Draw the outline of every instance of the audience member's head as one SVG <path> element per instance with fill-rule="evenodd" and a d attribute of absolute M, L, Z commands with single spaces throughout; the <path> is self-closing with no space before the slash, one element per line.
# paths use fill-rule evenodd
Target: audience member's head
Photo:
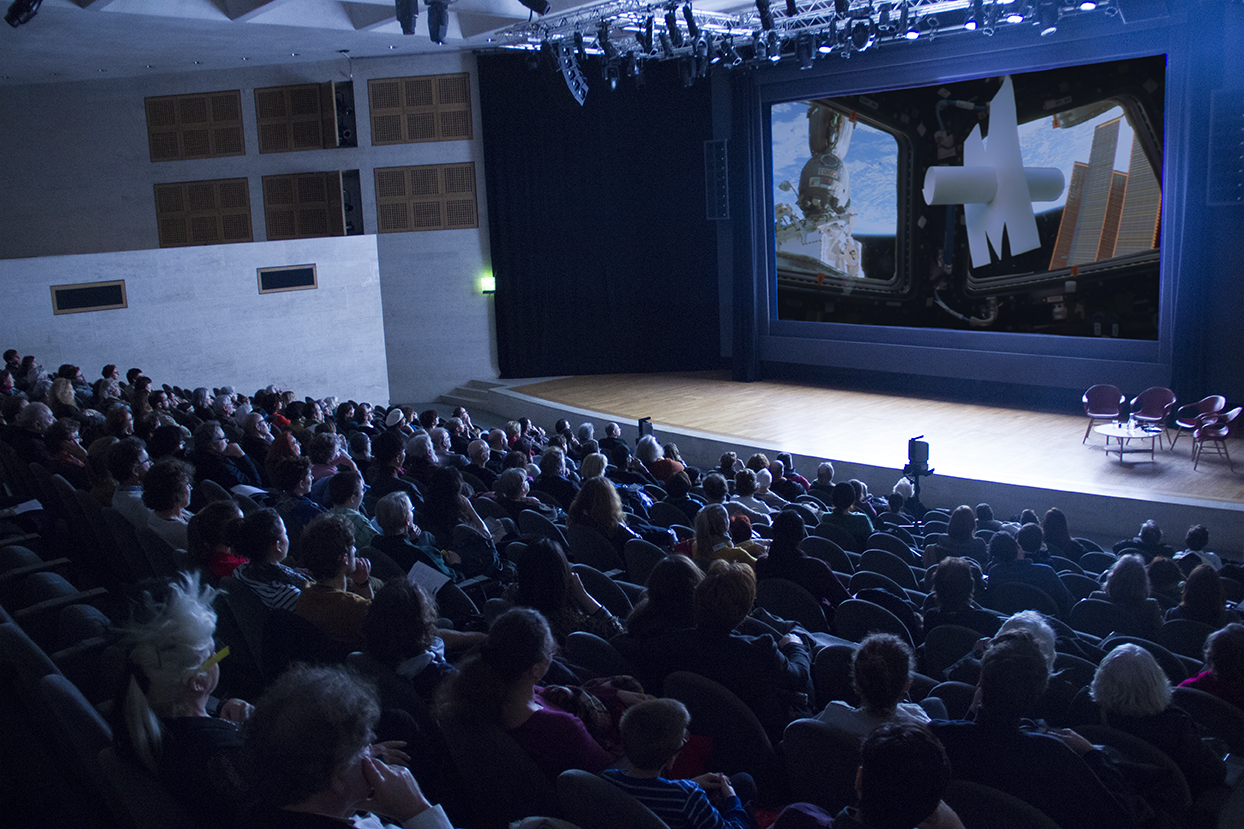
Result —
<path fill-rule="evenodd" d="M 338 514 L 321 514 L 312 520 L 303 531 L 299 551 L 300 562 L 316 581 L 327 581 L 353 570 L 355 555 L 353 527 L 348 517 Z"/>
<path fill-rule="evenodd" d="M 707 557 L 714 544 L 728 537 L 728 513 L 723 505 L 712 503 L 701 509 L 695 518 L 695 541 L 697 549 L 697 553 L 703 557 Z"/>
<path fill-rule="evenodd" d="M 740 497 L 748 497 L 755 494 L 757 481 L 755 472 L 747 467 L 737 472 L 734 479 L 735 485 L 735 494 Z"/>
<path fill-rule="evenodd" d="M 233 522 L 229 528 L 229 540 L 232 548 L 236 554 L 248 558 L 251 562 L 273 564 L 281 562 L 287 555 L 289 550 L 289 540 L 283 520 L 275 510 L 270 508 L 261 508 Z"/>
<path fill-rule="evenodd" d="M 328 494 L 329 502 L 335 507 L 348 507 L 356 509 L 361 501 L 364 493 L 362 477 L 352 469 L 334 474 L 329 480 L 328 487 Z"/>
<path fill-rule="evenodd" d="M 271 471 L 271 481 L 274 489 L 284 492 L 305 496 L 311 487 L 312 463 L 309 457 L 301 456 L 282 458 Z"/>
<path fill-rule="evenodd" d="M 1028 631 L 1016 630 L 994 637 L 982 657 L 979 684 L 981 690 L 983 710 L 992 718 L 1010 722 L 1026 716 L 1044 693 L 1048 683 L 1049 672 L 1046 661 L 1032 635 Z"/>
<path fill-rule="evenodd" d="M 504 470 L 494 483 L 494 492 L 497 496 L 509 500 L 515 500 L 525 495 L 529 485 L 525 469 L 515 467 Z"/>
<path fill-rule="evenodd" d="M 816 482 L 823 485 L 828 484 L 832 484 L 835 470 L 831 462 L 826 461 L 819 464 L 816 475 Z"/>
<path fill-rule="evenodd" d="M 636 770 L 661 772 L 681 750 L 686 741 L 690 715 L 684 704 L 675 699 L 659 698 L 642 701 L 627 709 L 620 720 L 620 732 L 623 750 L 627 759 Z"/>
<path fill-rule="evenodd" d="M 391 579 L 376 593 L 363 624 L 363 651 L 387 666 L 394 667 L 408 659 L 426 653 L 437 638 L 438 609 L 435 601 L 422 587 L 404 578 Z"/>
<path fill-rule="evenodd" d="M 572 502 L 567 512 L 567 523 L 581 524 L 596 528 L 603 532 L 607 532 L 620 525 L 625 524 L 625 517 L 620 498 L 614 485 L 607 478 L 595 477 L 583 481 L 579 492 Z"/>
<path fill-rule="evenodd" d="M 716 560 L 695 590 L 694 599 L 694 615 L 696 628 L 703 631 L 729 632 L 739 625 L 752 610 L 756 594 L 755 576 L 751 568 L 745 564 Z"/>
<path fill-rule="evenodd" d="M 1110 568 L 1105 584 L 1105 592 L 1111 601 L 1126 604 L 1139 604 L 1150 596 L 1150 585 L 1143 557 L 1137 554 L 1128 554 L 1120 557 Z"/>
<path fill-rule="evenodd" d="M 118 485 L 139 485 L 151 464 L 145 445 L 139 438 L 130 437 L 118 441 L 109 448 L 107 456 L 107 465 L 109 473 Z"/>
<path fill-rule="evenodd" d="M 1129 717 L 1148 717 L 1161 713 L 1170 703 L 1172 690 L 1166 675 L 1150 652 L 1134 644 L 1120 644 L 1102 659 L 1090 687 L 1090 695 L 1106 714 L 1117 714 Z"/>
<path fill-rule="evenodd" d="M 1053 674 L 1056 655 L 1056 634 L 1043 615 L 1036 610 L 1026 610 L 1015 613 L 1005 620 L 999 629 L 999 633 L 1021 630 L 1029 633 L 1040 650 L 1046 662 L 1048 671 Z"/>
<path fill-rule="evenodd" d="M 397 491 L 385 495 L 376 502 L 375 511 L 375 519 L 384 535 L 402 535 L 406 533 L 413 518 L 413 507 L 409 497 L 405 492 Z"/>
<path fill-rule="evenodd" d="M 312 800 L 331 799 L 334 810 L 350 814 L 362 807 L 370 792 L 361 767 L 381 711 L 373 687 L 342 667 L 296 665 L 278 678 L 262 696 L 247 727 L 246 749 L 251 773 L 252 790 L 258 801 L 275 808 L 296 807 Z"/>
<path fill-rule="evenodd" d="M 1184 583 L 1181 604 L 1195 619 L 1220 619 L 1224 613 L 1226 599 L 1220 577 L 1210 564 L 1201 564 L 1194 568 Z"/>
<path fill-rule="evenodd" d="M 988 545 L 989 554 L 992 561 L 1001 562 L 1011 562 L 1019 559 L 1019 547 L 1014 537 L 1005 532 L 997 532 L 991 538 Z"/>
<path fill-rule="evenodd" d="M 538 682 L 550 665 L 556 650 L 555 643 L 546 620 L 537 610 L 519 607 L 510 609 L 496 619 L 476 654 L 462 663 L 459 674 L 447 684 L 447 701 L 452 710 L 498 723 L 507 700 L 521 686 Z"/>
<path fill-rule="evenodd" d="M 861 748 L 857 785 L 859 797 L 858 807 L 863 824 L 870 829 L 908 829 L 928 819 L 938 807 L 951 779 L 950 762 L 942 745 L 930 731 L 921 725 L 888 723 L 874 731 L 864 742 Z"/>
<path fill-rule="evenodd" d="M 1055 507 L 1048 510 L 1044 517 L 1042 528 L 1046 544 L 1052 544 L 1065 554 L 1073 545 L 1073 541 L 1065 514 L 1059 509 Z"/>
<path fill-rule="evenodd" d="M 1144 522 L 1141 527 L 1138 536 L 1141 542 L 1147 545 L 1156 545 L 1161 543 L 1162 536 L 1162 532 L 1160 528 L 1153 519 L 1149 519 Z"/>
<path fill-rule="evenodd" d="M 1189 528 L 1185 537 L 1185 544 L 1187 549 L 1194 552 L 1199 552 L 1205 548 L 1209 540 L 1209 533 L 1207 528 L 1202 525 L 1198 524 Z"/>
<path fill-rule="evenodd" d="M 183 509 L 189 505 L 195 470 L 189 464 L 173 459 L 167 459 L 154 464 L 147 472 L 143 480 L 143 489 L 142 500 L 144 505 L 156 512 L 163 512 L 179 507 Z"/>
<path fill-rule="evenodd" d="M 726 479 L 723 475 L 715 472 L 705 476 L 702 484 L 705 495 L 709 503 L 720 503 L 726 499 L 728 492 L 728 487 Z"/>
<path fill-rule="evenodd" d="M 841 482 L 834 485 L 831 495 L 831 505 L 836 512 L 849 512 L 856 502 L 856 489 L 848 482 Z"/>
<path fill-rule="evenodd" d="M 1040 552 L 1044 543 L 1044 536 L 1040 524 L 1025 524 L 1016 532 L 1015 539 L 1018 546 L 1023 552 L 1026 558 L 1031 557 Z"/>
<path fill-rule="evenodd" d="M 635 636 L 690 627 L 694 624 L 694 598 L 695 588 L 703 579 L 703 573 L 690 558 L 679 554 L 671 554 L 659 560 L 649 573 L 644 596 L 632 612 L 627 622 L 628 632 Z"/>
<path fill-rule="evenodd" d="M 893 634 L 875 633 L 868 635 L 855 652 L 852 661 L 852 682 L 863 703 L 863 707 L 874 716 L 881 718 L 890 716 L 907 692 L 910 685 L 910 675 L 915 669 L 915 656 L 908 644 Z"/>
<path fill-rule="evenodd" d="M 947 557 L 938 564 L 933 576 L 933 592 L 939 608 L 944 611 L 962 611 L 968 608 L 972 600 L 974 592 L 974 583 L 971 566 L 967 559 L 960 557 Z"/>
<path fill-rule="evenodd" d="M 952 540 L 958 542 L 968 542 L 973 536 L 976 529 L 976 515 L 969 505 L 961 505 L 952 512 L 947 525 L 947 536 Z"/>
<path fill-rule="evenodd" d="M 1211 634 L 1207 639 L 1204 649 L 1205 663 L 1222 685 L 1237 691 L 1244 689 L 1244 624 L 1236 622 L 1227 625 Z"/>

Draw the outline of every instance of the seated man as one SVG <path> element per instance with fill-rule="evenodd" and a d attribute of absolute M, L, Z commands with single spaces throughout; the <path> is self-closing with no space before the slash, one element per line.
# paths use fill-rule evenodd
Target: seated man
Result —
<path fill-rule="evenodd" d="M 988 574 L 991 589 L 1010 582 L 1021 582 L 1043 590 L 1056 604 L 1061 618 L 1066 619 L 1070 612 L 1074 599 L 1055 571 L 1049 565 L 1037 563 L 1027 559 L 1014 538 L 1005 532 L 998 532 L 991 538 L 988 546 L 991 562 Z"/>
<path fill-rule="evenodd" d="M 237 443 L 228 442 L 219 421 L 205 421 L 194 431 L 194 448 L 190 458 L 195 467 L 195 481 L 211 480 L 227 490 L 241 484 L 258 488 L 262 487 L 262 481 L 254 464 Z"/>
<path fill-rule="evenodd" d="M 1156 557 L 1175 558 L 1175 552 L 1172 547 L 1162 541 L 1163 534 L 1161 529 L 1154 520 L 1150 519 L 1143 523 L 1136 537 L 1119 541 L 1113 546 L 1112 550 L 1116 555 L 1120 555 L 1131 548 L 1135 548 L 1143 557 L 1146 564 Z"/>
<path fill-rule="evenodd" d="M 393 492 L 381 499 L 376 506 L 376 520 L 383 534 L 374 536 L 371 541 L 371 546 L 387 555 L 407 572 L 417 562 L 421 562 L 449 577 L 455 583 L 463 580 L 464 574 L 452 565 L 460 563 L 460 558 L 451 551 L 440 551 L 432 534 L 423 530 L 415 524 L 413 508 L 409 499 L 403 492 Z"/>
<path fill-rule="evenodd" d="M 114 444 L 108 449 L 107 464 L 110 475 L 118 483 L 110 505 L 136 527 L 146 526 L 150 517 L 150 510 L 142 503 L 143 479 L 152 465 L 143 441 L 131 436 Z"/>
<path fill-rule="evenodd" d="M 467 453 L 469 461 L 468 465 L 464 468 L 464 472 L 471 474 L 485 486 L 487 491 L 492 491 L 497 475 L 488 465 L 490 457 L 489 445 L 483 440 L 474 440 L 467 446 Z"/>
<path fill-rule="evenodd" d="M 557 499 L 563 508 L 569 508 L 580 488 L 568 477 L 565 460 L 565 454 L 561 448 L 551 447 L 544 452 L 539 462 L 540 472 L 532 488 L 547 493 Z"/>
<path fill-rule="evenodd" d="M 343 471 L 330 477 L 327 484 L 326 493 L 330 506 L 329 513 L 343 515 L 350 520 L 354 531 L 356 547 L 369 547 L 377 533 L 370 520 L 359 511 L 364 495 L 363 480 L 357 471 Z"/>
<path fill-rule="evenodd" d="M 709 678 L 727 687 L 755 712 L 762 725 L 776 742 L 790 720 L 813 715 L 810 652 L 798 635 L 788 634 L 778 639 L 771 635 L 748 636 L 735 632 L 751 611 L 756 595 L 755 577 L 749 565 L 719 560 L 713 562 L 707 574 L 695 589 L 693 600 L 695 629 L 678 630 L 653 639 L 645 649 L 642 667 L 660 681 L 672 671 L 687 670 Z"/>
<path fill-rule="evenodd" d="M 373 596 L 370 580 L 370 561 L 356 557 L 353 534 L 349 520 L 342 515 L 325 515 L 312 520 L 303 533 L 301 544 L 301 561 L 315 582 L 303 589 L 293 611 L 317 627 L 331 640 L 358 648 L 362 645 L 362 626 Z"/>
<path fill-rule="evenodd" d="M 248 725 L 246 752 L 250 756 L 257 806 L 241 824 L 256 829 L 338 826 L 387 827 L 374 815 L 357 816 L 358 811 L 368 809 L 399 822 L 404 829 L 451 829 L 451 824 L 440 806 L 431 806 L 404 762 L 401 744 L 371 744 L 381 711 L 373 688 L 342 668 L 298 665 L 277 679 L 260 700 Z"/>
<path fill-rule="evenodd" d="M 1133 826 L 1125 785 L 1117 771 L 1108 764 L 1103 753 L 1069 728 L 1040 732 L 1023 720 L 1044 693 L 1049 677 L 1048 665 L 1033 637 L 1027 631 L 1013 631 L 995 637 L 981 660 L 979 688 L 980 703 L 974 722 L 934 720 L 929 727 L 944 745 L 956 777 L 1000 789 L 1035 806 L 1061 826 L 1118 827 Z"/>
<path fill-rule="evenodd" d="M 622 746 L 630 766 L 627 770 L 609 769 L 601 774 L 649 808 L 672 829 L 746 829 L 752 821 L 732 786 L 734 781 L 722 774 L 708 773 L 692 779 L 668 779 L 663 777 L 687 741 L 690 716 L 684 704 L 674 699 L 649 699 L 632 706 L 623 714 L 620 724 Z"/>
<path fill-rule="evenodd" d="M 865 638 L 853 656 L 851 672 L 853 684 L 863 703 L 859 708 L 853 708 L 843 701 L 833 700 L 817 715 L 817 719 L 851 733 L 863 740 L 878 727 L 888 722 L 922 724 L 929 722 L 929 716 L 919 704 L 902 702 L 911 685 L 911 675 L 915 668 L 915 657 L 908 645 L 893 634 L 874 633 Z"/>
<path fill-rule="evenodd" d="M 861 761 L 856 777 L 857 807 L 844 809 L 834 820 L 832 829 L 888 829 L 892 827 L 911 827 L 962 826 L 954 812 L 940 800 L 950 783 L 951 765 L 941 744 L 925 727 L 913 724 L 893 723 L 882 725 L 865 740 L 861 749 Z"/>

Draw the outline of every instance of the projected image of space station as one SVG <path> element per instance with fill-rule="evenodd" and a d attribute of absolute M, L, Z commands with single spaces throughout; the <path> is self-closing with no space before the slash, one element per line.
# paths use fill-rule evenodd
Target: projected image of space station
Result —
<path fill-rule="evenodd" d="M 1160 225 L 1162 198 L 1164 56 L 1151 57 L 913 88 L 772 104 L 770 114 L 777 319 L 784 320 L 999 331 L 1145 340 L 1158 339 Z"/>

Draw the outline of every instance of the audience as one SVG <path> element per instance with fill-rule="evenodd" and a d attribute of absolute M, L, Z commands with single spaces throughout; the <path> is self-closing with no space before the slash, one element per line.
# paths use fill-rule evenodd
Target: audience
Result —
<path fill-rule="evenodd" d="M 1103 591 L 1094 591 L 1090 597 L 1108 600 L 1122 611 L 1129 627 L 1138 635 L 1150 639 L 1154 638 L 1163 620 L 1162 610 L 1158 602 L 1150 596 L 1150 586 L 1144 560 L 1139 554 L 1128 554 L 1120 557 L 1109 570 Z"/>
<path fill-rule="evenodd" d="M 1027 560 L 1027 551 L 1021 549 L 1014 538 L 1004 531 L 993 535 L 988 546 L 991 562 L 988 574 L 990 591 L 1010 582 L 1019 582 L 1039 589 L 1052 599 L 1056 604 L 1060 618 L 1067 619 L 1074 600 L 1068 589 L 1049 565 Z"/>
<path fill-rule="evenodd" d="M 517 566 L 517 581 L 506 589 L 505 597 L 514 604 L 537 610 L 544 616 L 558 645 L 564 645 L 567 636 L 572 632 L 583 631 L 608 639 L 623 632 L 623 624 L 590 594 L 584 586 L 578 574 L 573 572 L 559 543 L 543 537 L 528 545 Z"/>
<path fill-rule="evenodd" d="M 994 636 L 1003 620 L 995 612 L 981 608 L 973 601 L 977 577 L 974 573 L 974 564 L 962 557 L 951 557 L 942 560 L 934 571 L 932 579 L 933 595 L 936 605 L 925 612 L 923 622 L 923 631 L 926 636 L 934 628 L 940 625 L 951 624 L 970 628 L 985 636 Z"/>
<path fill-rule="evenodd" d="M 935 736 L 922 726 L 908 723 L 886 723 L 870 734 L 861 747 L 860 765 L 856 778 L 858 807 L 844 809 L 833 821 L 832 829 L 895 829 L 918 826 L 951 827 L 962 825 L 953 811 L 941 801 L 951 779 L 952 767 L 945 750 Z"/>
<path fill-rule="evenodd" d="M 185 550 L 188 546 L 187 529 L 192 514 L 188 510 L 192 495 L 193 469 L 189 464 L 176 460 L 164 460 L 151 467 L 143 480 L 142 500 L 144 505 L 151 511 L 146 526 L 175 549 Z"/>
<path fill-rule="evenodd" d="M 856 541 L 859 550 L 864 550 L 868 537 L 873 533 L 873 527 L 871 521 L 867 515 L 856 510 L 856 489 L 849 483 L 843 482 L 835 485 L 832 491 L 831 499 L 832 511 L 822 516 L 821 523 L 839 526 L 847 530 Z"/>

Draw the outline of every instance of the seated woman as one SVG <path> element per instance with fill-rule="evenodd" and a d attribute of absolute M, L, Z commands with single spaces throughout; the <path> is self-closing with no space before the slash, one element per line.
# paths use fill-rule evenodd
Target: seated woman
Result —
<path fill-rule="evenodd" d="M 586 526 L 600 533 L 614 548 L 620 561 L 623 560 L 623 550 L 627 542 L 640 536 L 627 526 L 627 519 L 622 507 L 621 500 L 614 485 L 602 476 L 585 480 L 569 509 L 567 521 L 568 526 Z"/>
<path fill-rule="evenodd" d="M 192 514 L 187 509 L 191 499 L 193 476 L 193 467 L 183 461 L 165 460 L 157 463 L 148 470 L 143 481 L 143 504 L 152 511 L 147 525 L 175 549 L 186 549 L 188 545 L 187 528 Z"/>
<path fill-rule="evenodd" d="M 1186 619 L 1207 624 L 1216 629 L 1221 628 L 1231 623 L 1240 621 L 1238 614 L 1233 610 L 1226 609 L 1226 601 L 1220 578 L 1216 570 L 1209 564 L 1201 564 L 1194 568 L 1183 585 L 1182 599 L 1180 604 L 1168 610 L 1165 615 L 1165 620 Z"/>
<path fill-rule="evenodd" d="M 832 511 L 822 516 L 821 523 L 839 526 L 847 530 L 857 542 L 859 550 L 863 550 L 868 538 L 873 532 L 872 522 L 867 515 L 856 510 L 856 490 L 850 483 L 842 482 L 834 485 L 831 498 Z"/>
<path fill-rule="evenodd" d="M 208 503 L 190 519 L 187 529 L 188 551 L 191 562 L 198 566 L 203 573 L 205 580 L 217 587 L 220 579 L 233 574 L 236 569 L 246 563 L 248 559 L 235 553 L 232 549 L 229 537 L 229 525 L 242 518 L 242 512 L 233 500 L 222 500 Z"/>
<path fill-rule="evenodd" d="M 1150 596 L 1150 585 L 1144 560 L 1140 554 L 1128 554 L 1120 557 L 1109 570 L 1104 589 L 1090 594 L 1090 598 L 1106 600 L 1125 611 L 1140 636 L 1151 640 L 1155 637 L 1163 621 L 1163 615 L 1159 603 Z"/>
<path fill-rule="evenodd" d="M 889 722 L 922 724 L 930 721 L 929 715 L 917 703 L 903 703 L 911 684 L 911 675 L 916 669 L 915 655 L 906 643 L 892 634 L 872 633 L 865 638 L 853 655 L 851 669 L 852 683 L 862 702 L 861 707 L 855 708 L 840 700 L 831 701 L 816 717 L 819 721 L 835 726 L 856 736 L 862 741 L 876 728 Z"/>
<path fill-rule="evenodd" d="M 664 502 L 676 507 L 685 514 L 688 524 L 693 523 L 696 515 L 706 505 L 703 500 L 690 494 L 692 485 L 689 476 L 683 471 L 673 475 L 665 482 L 666 496 Z"/>
<path fill-rule="evenodd" d="M 562 646 L 571 632 L 585 631 L 607 639 L 624 632 L 622 623 L 588 593 L 577 574 L 573 572 L 559 544 L 547 538 L 542 538 L 530 544 L 519 561 L 516 582 L 506 589 L 505 598 L 512 603 L 538 610 L 546 619 L 557 643 Z"/>
<path fill-rule="evenodd" d="M 938 541 L 924 549 L 923 562 L 925 567 L 932 566 L 948 556 L 968 557 L 976 561 L 982 568 L 987 566 L 989 560 L 985 541 L 974 536 L 976 529 L 976 513 L 970 506 L 961 505 L 953 511 L 948 522 L 947 533 L 938 537 Z"/>
<path fill-rule="evenodd" d="M 1223 784 L 1226 772 L 1225 762 L 1209 745 L 1201 740 L 1196 724 L 1185 712 L 1171 705 L 1171 687 L 1165 674 L 1150 652 L 1134 644 L 1121 644 L 1105 656 L 1096 671 L 1090 690 L 1092 698 L 1100 707 L 1104 724 L 1144 740 L 1168 755 L 1183 771 L 1194 799 L 1210 788 Z"/>
<path fill-rule="evenodd" d="M 128 630 L 128 683 L 113 709 L 119 721 L 114 729 L 120 747 L 154 774 L 203 826 L 218 827 L 234 825 L 244 796 L 243 783 L 247 778 L 241 767 L 242 736 L 240 730 L 254 709 L 243 700 L 229 699 L 213 717 L 206 708 L 220 677 L 219 661 L 228 651 L 215 652 L 216 612 L 211 608 L 218 591 L 200 585 L 196 575 L 181 574 L 177 579 L 155 591 L 145 593 Z"/>
<path fill-rule="evenodd" d="M 391 579 L 376 594 L 363 625 L 363 652 L 407 682 L 420 697 L 429 702 L 435 698 L 442 683 L 455 674 L 456 670 L 446 659 L 446 652 L 461 651 L 484 640 L 484 633 L 465 633 L 437 628 L 438 609 L 435 601 L 420 586 L 405 579 Z"/>
<path fill-rule="evenodd" d="M 359 472 L 348 451 L 345 440 L 341 435 L 327 432 L 322 432 L 312 437 L 307 454 L 312 462 L 312 474 L 315 481 L 346 471 Z"/>
<path fill-rule="evenodd" d="M 703 572 L 689 557 L 675 554 L 664 558 L 653 567 L 647 580 L 645 593 L 628 618 L 626 625 L 630 640 L 650 639 L 673 631 L 694 627 L 693 602 L 695 588 L 703 578 Z"/>
<path fill-rule="evenodd" d="M 553 660 L 555 644 L 547 623 L 537 610 L 514 608 L 501 615 L 494 623 L 476 656 L 464 661 L 458 674 L 447 683 L 443 697 L 450 716 L 485 720 L 495 724 L 509 733 L 552 781 L 566 769 L 576 768 L 597 774 L 610 765 L 611 757 L 589 733 L 583 722 L 573 715 L 545 704 L 540 683 Z"/>
<path fill-rule="evenodd" d="M 759 560 L 767 554 L 768 540 L 756 538 L 752 526 L 750 518 L 745 514 L 731 515 L 728 522 L 728 535 L 732 544 L 746 551 Z"/>
<path fill-rule="evenodd" d="M 1204 651 L 1206 670 L 1181 683 L 1181 687 L 1190 687 L 1210 693 L 1234 705 L 1244 712 L 1244 624 L 1236 622 L 1228 625 L 1210 635 L 1206 642 Z"/>
<path fill-rule="evenodd" d="M 1063 557 L 1076 562 L 1086 550 L 1070 534 L 1066 516 L 1061 510 L 1055 507 L 1048 510 L 1044 517 L 1042 527 L 1045 543 L 1051 555 Z"/>
<path fill-rule="evenodd" d="M 214 420 L 203 421 L 194 431 L 194 448 L 190 458 L 196 469 L 196 481 L 211 480 L 227 490 L 239 485 L 245 485 L 258 488 L 262 487 L 262 481 L 258 471 L 251 460 L 238 444 L 228 440 L 220 423 Z"/>
<path fill-rule="evenodd" d="M 256 593 L 268 609 L 292 612 L 302 591 L 310 582 L 306 575 L 283 564 L 289 552 L 289 540 L 284 522 L 274 509 L 264 508 L 231 523 L 228 532 L 233 552 L 250 560 L 235 570 L 234 577 Z"/>
<path fill-rule="evenodd" d="M 556 517 L 557 510 L 528 495 L 530 487 L 525 467 L 508 467 L 500 474 L 494 484 L 494 499 L 504 508 L 511 519 L 518 523 L 520 514 L 527 509 L 537 512 L 552 520 Z"/>
<path fill-rule="evenodd" d="M 997 633 L 1003 618 L 992 611 L 981 608 L 973 601 L 976 580 L 970 560 L 960 557 L 949 557 L 941 561 L 933 575 L 933 596 L 937 605 L 924 613 L 923 630 L 926 636 L 934 627 L 945 624 L 953 624 L 967 627 L 978 632 L 983 636 L 992 636 Z"/>
<path fill-rule="evenodd" d="M 734 546 L 728 534 L 728 515 L 725 507 L 720 504 L 709 504 L 698 513 L 695 524 L 696 533 L 693 548 L 693 557 L 696 563 L 706 570 L 715 560 L 723 560 L 751 565 L 755 565 L 758 559 L 742 548 Z"/>
<path fill-rule="evenodd" d="M 467 496 L 462 493 L 463 483 L 461 473 L 453 467 L 439 467 L 432 472 L 424 503 L 418 512 L 417 520 L 421 526 L 429 530 L 445 544 L 451 543 L 454 537 L 454 528 L 460 524 L 470 527 L 487 539 L 492 538 L 488 528 L 476 512 Z"/>
<path fill-rule="evenodd" d="M 638 459 L 658 483 L 663 483 L 676 472 L 684 470 L 684 465 L 675 460 L 667 458 L 662 447 L 653 435 L 646 435 L 638 441 L 635 454 Z"/>
<path fill-rule="evenodd" d="M 832 621 L 834 609 L 843 601 L 849 598 L 849 594 L 826 562 L 803 553 L 799 545 L 807 535 L 805 526 L 801 516 L 793 512 L 782 512 L 774 517 L 772 526 L 773 537 L 769 545 L 767 557 L 758 561 L 754 568 L 759 581 L 768 578 L 783 578 L 794 582 L 807 590 L 822 604 L 828 618 Z"/>
<path fill-rule="evenodd" d="M 734 480 L 734 495 L 731 500 L 742 505 L 753 512 L 763 515 L 767 515 L 775 511 L 768 504 L 756 497 L 757 480 L 755 471 L 745 468 L 736 473 Z"/>

